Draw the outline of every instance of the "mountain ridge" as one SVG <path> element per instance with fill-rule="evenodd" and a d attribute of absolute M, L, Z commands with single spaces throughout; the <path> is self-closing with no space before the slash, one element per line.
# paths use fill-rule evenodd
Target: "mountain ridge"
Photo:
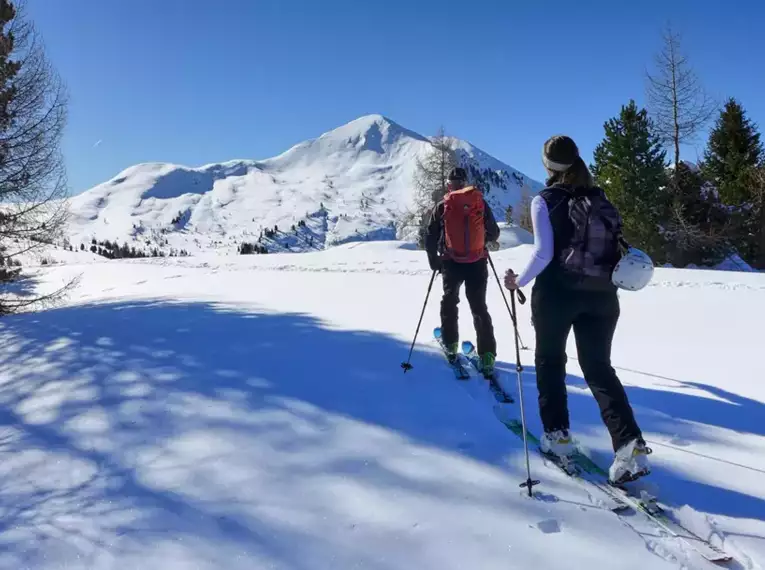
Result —
<path fill-rule="evenodd" d="M 402 220 L 413 202 L 412 181 L 417 160 L 431 147 L 430 139 L 380 114 L 365 115 L 320 135 L 298 143 L 278 155 L 261 160 L 239 159 L 193 167 L 167 162 L 147 162 L 128 167 L 110 179 L 70 199 L 71 220 L 68 240 L 75 246 L 98 251 L 99 243 L 110 241 L 146 251 L 191 253 L 211 249 L 235 254 L 244 243 L 260 244 L 256 251 L 304 251 L 322 249 L 351 241 L 413 239 L 412 228 L 402 227 Z M 451 138 L 462 163 L 485 183 L 486 198 L 498 219 L 504 219 L 504 209 L 521 201 L 521 190 L 534 195 L 543 185 L 463 139 Z"/>

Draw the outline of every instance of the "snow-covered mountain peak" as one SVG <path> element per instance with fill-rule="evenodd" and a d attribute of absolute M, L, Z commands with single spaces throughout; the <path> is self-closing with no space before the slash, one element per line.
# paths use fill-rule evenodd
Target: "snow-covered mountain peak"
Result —
<path fill-rule="evenodd" d="M 273 158 L 261 161 L 263 166 L 277 170 L 282 170 L 296 166 L 305 166 L 317 162 L 325 162 L 341 155 L 350 160 L 375 161 L 388 154 L 395 153 L 397 145 L 414 141 L 428 144 L 428 139 L 399 125 L 393 121 L 379 114 L 374 114 L 361 117 L 323 134 L 316 138 L 299 143 L 283 153 Z"/>
<path fill-rule="evenodd" d="M 123 243 L 145 250 L 185 250 L 191 253 L 211 248 L 233 253 L 245 242 L 259 245 L 270 252 L 320 249 L 345 242 L 403 238 L 412 234 L 412 229 L 400 225 L 413 203 L 416 161 L 432 149 L 430 139 L 402 126 L 381 114 L 365 115 L 298 145 L 275 157 L 262 160 L 237 160 L 194 167 L 158 162 L 135 165 L 72 200 L 71 242 L 78 248 L 80 243 L 89 248 L 103 241 Z M 501 220 L 508 205 L 518 204 L 522 188 L 534 194 L 542 185 L 462 139 L 453 139 L 460 158 L 472 174 L 483 178 L 487 200 Z"/>

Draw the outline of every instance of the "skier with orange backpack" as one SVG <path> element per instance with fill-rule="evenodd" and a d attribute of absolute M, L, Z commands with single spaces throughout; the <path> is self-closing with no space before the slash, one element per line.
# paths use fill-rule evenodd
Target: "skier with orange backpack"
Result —
<path fill-rule="evenodd" d="M 493 378 L 496 353 L 496 343 L 492 320 L 487 308 L 486 297 L 488 278 L 488 252 L 485 244 L 499 239 L 499 228 L 491 210 L 478 187 L 468 185 L 466 170 L 457 166 L 450 172 L 447 179 L 447 195 L 433 209 L 425 234 L 425 246 L 431 269 L 442 273 L 443 293 L 440 310 L 442 339 L 447 351 L 447 357 L 452 363 L 456 360 L 459 348 L 458 307 L 461 286 L 464 281 L 466 295 L 472 315 L 477 339 L 477 351 L 481 360 L 483 376 L 488 379 Z"/>

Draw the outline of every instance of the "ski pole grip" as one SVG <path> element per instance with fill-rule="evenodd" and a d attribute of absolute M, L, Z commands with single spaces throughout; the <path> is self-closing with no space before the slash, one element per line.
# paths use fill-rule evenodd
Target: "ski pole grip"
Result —
<path fill-rule="evenodd" d="M 518 301 L 519 299 L 520 304 L 525 304 L 526 300 L 526 297 L 523 292 L 519 289 L 517 289 Z"/>

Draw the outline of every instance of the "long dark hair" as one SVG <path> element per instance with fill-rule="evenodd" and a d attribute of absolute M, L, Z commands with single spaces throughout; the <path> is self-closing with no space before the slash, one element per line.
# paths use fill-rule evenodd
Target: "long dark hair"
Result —
<path fill-rule="evenodd" d="M 561 185 L 568 185 L 574 187 L 591 188 L 595 186 L 594 179 L 587 166 L 581 157 L 577 157 L 571 167 L 564 172 L 553 172 L 546 182 L 549 187 L 556 184 Z"/>
<path fill-rule="evenodd" d="M 571 164 L 567 170 L 563 171 L 548 169 L 549 177 L 546 185 L 551 186 L 555 184 L 586 188 L 594 187 L 594 180 L 588 168 L 580 156 L 578 147 L 571 137 L 564 135 L 556 135 L 549 138 L 545 143 L 543 149 L 543 162 L 552 162 L 556 168 Z"/>

